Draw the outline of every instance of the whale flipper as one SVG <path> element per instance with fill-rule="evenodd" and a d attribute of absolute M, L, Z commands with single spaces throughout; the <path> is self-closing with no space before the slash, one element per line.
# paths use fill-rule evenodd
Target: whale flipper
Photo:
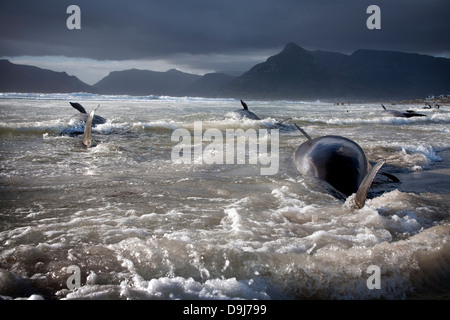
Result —
<path fill-rule="evenodd" d="M 278 120 L 276 124 L 279 125 L 280 125 L 289 120 L 292 120 L 292 118 L 290 117 L 283 120 L 279 121 Z"/>
<path fill-rule="evenodd" d="M 312 139 L 306 131 L 301 128 L 294 122 L 294 124 L 301 133 L 310 141 L 312 140 Z"/>
<path fill-rule="evenodd" d="M 384 161 L 377 162 L 372 168 L 366 175 L 360 185 L 356 194 L 355 199 L 356 208 L 360 210 L 363 206 L 364 207 L 367 195 L 373 181 L 377 173 L 385 163 L 385 159 Z"/>
<path fill-rule="evenodd" d="M 399 183 L 400 182 L 399 177 L 398 179 L 395 175 L 382 171 L 378 172 L 382 175 L 383 175 L 391 180 L 391 181 L 395 183 Z"/>
<path fill-rule="evenodd" d="M 79 111 L 81 113 L 87 114 L 86 110 L 85 109 L 81 104 L 77 103 L 68 102 L 71 104 L 72 108 L 73 107 Z"/>
<path fill-rule="evenodd" d="M 240 100 L 241 103 L 244 109 L 244 110 L 248 110 L 248 107 L 246 103 L 242 100 Z"/>
<path fill-rule="evenodd" d="M 92 143 L 92 124 L 96 109 L 97 110 L 98 109 L 100 105 L 98 105 L 95 109 L 91 111 L 85 125 L 83 138 L 82 142 L 85 147 L 87 148 L 91 147 Z"/>

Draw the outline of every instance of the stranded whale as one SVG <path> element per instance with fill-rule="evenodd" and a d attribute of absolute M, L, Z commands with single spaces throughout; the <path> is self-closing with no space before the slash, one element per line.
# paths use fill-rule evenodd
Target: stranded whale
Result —
<path fill-rule="evenodd" d="M 76 118 L 86 123 L 87 120 L 89 116 L 84 108 L 81 104 L 77 103 L 70 102 L 71 105 L 80 112 L 80 113 L 74 116 L 73 118 Z M 92 122 L 93 127 L 94 127 L 99 124 L 103 124 L 106 123 L 107 120 L 104 118 L 100 116 L 96 115 L 94 115 Z"/>
<path fill-rule="evenodd" d="M 383 112 L 392 116 L 397 117 L 408 117 L 406 118 L 415 117 L 425 117 L 426 115 L 418 113 L 412 110 L 406 110 L 406 112 L 402 112 L 394 110 L 388 110 L 382 103 Z"/>
<path fill-rule="evenodd" d="M 234 116 L 238 118 L 239 119 L 243 119 L 245 118 L 253 120 L 260 120 L 260 119 L 257 115 L 252 112 L 248 110 L 248 106 L 247 105 L 244 101 L 240 100 L 243 107 L 243 109 L 240 109 L 236 110 L 233 112 Z"/>
<path fill-rule="evenodd" d="M 241 103 L 243 107 L 243 109 L 239 109 L 234 111 L 233 114 L 236 118 L 241 119 L 245 119 L 245 118 L 253 120 L 261 120 L 257 115 L 250 111 L 249 112 L 248 106 L 244 101 L 240 100 Z M 288 120 L 289 120 L 293 119 L 291 118 L 290 117 L 283 120 L 278 121 L 277 120 L 276 125 L 280 126 L 285 122 Z"/>
<path fill-rule="evenodd" d="M 319 137 L 313 139 L 302 129 L 295 124 L 300 131 L 305 135 L 308 140 L 297 147 L 294 154 L 294 161 L 297 168 L 301 174 L 319 179 L 326 182 L 338 191 L 336 195 L 344 195 L 344 198 L 356 193 L 355 202 L 355 206 L 359 209 L 364 206 L 369 189 L 375 176 L 385 162 L 384 160 L 376 163 L 372 168 L 363 150 L 358 144 L 351 140 L 344 137 L 331 135 Z"/>
<path fill-rule="evenodd" d="M 71 117 L 69 121 L 69 127 L 63 130 L 59 135 L 67 135 L 74 136 L 84 134 L 85 125 L 89 118 L 89 115 L 81 104 L 77 103 L 70 102 L 71 106 L 79 111 L 79 113 Z M 92 121 L 92 127 L 95 127 L 97 125 L 106 123 L 106 119 L 98 115 L 94 115 Z"/>

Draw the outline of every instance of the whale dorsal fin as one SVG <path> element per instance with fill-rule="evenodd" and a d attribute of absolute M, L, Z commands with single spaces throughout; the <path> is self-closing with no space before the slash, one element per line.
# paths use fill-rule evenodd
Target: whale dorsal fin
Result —
<path fill-rule="evenodd" d="M 82 105 L 78 103 L 74 103 L 70 102 L 71 106 L 78 110 L 81 113 L 87 114 L 85 113 L 87 113 L 83 106 Z"/>
<path fill-rule="evenodd" d="M 377 162 L 366 175 L 358 189 L 355 198 L 356 209 L 361 209 L 365 204 L 366 199 L 368 192 L 377 173 L 384 164 L 386 160 L 382 160 L 382 161 Z"/>
<path fill-rule="evenodd" d="M 247 105 L 244 101 L 240 100 L 240 101 L 242 105 L 245 110 L 248 110 L 248 106 Z"/>
<path fill-rule="evenodd" d="M 91 146 L 92 142 L 92 124 L 95 113 L 95 112 L 99 107 L 101 105 L 98 105 L 95 109 L 91 111 L 85 125 L 83 138 L 82 142 L 85 147 L 88 148 Z"/>
<path fill-rule="evenodd" d="M 306 131 L 301 128 L 294 122 L 295 125 L 300 132 L 304 135 L 305 135 L 305 136 L 310 142 L 312 139 L 306 132 Z"/>

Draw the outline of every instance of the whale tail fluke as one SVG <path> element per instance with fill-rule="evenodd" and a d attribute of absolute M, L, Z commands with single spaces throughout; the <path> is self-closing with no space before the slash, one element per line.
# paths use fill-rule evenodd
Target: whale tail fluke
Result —
<path fill-rule="evenodd" d="M 98 105 L 95 109 L 91 111 L 85 125 L 82 143 L 87 148 L 91 147 L 92 143 L 92 124 L 95 113 L 95 112 L 99 107 L 101 105 Z"/>
<path fill-rule="evenodd" d="M 80 112 L 81 113 L 87 114 L 85 113 L 87 113 L 85 109 L 81 104 L 77 103 L 69 102 L 73 108 L 74 108 Z"/>
<path fill-rule="evenodd" d="M 376 175 L 381 168 L 385 163 L 385 160 L 376 163 L 372 168 L 366 175 L 359 187 L 355 197 L 355 204 L 357 209 L 360 209 L 364 207 L 368 192 Z"/>

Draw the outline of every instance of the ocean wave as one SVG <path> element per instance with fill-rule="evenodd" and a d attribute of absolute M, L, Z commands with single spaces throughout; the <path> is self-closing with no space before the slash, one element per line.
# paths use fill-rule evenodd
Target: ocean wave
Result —
<path fill-rule="evenodd" d="M 237 280 L 236 278 L 224 279 L 213 279 L 207 280 L 203 283 L 192 278 L 174 277 L 164 277 L 152 279 L 147 281 L 135 276 L 132 284 L 125 282 L 119 286 L 109 286 L 103 290 L 95 285 L 84 286 L 75 292 L 69 294 L 64 298 L 68 300 L 85 299 L 118 299 L 116 298 L 143 299 L 186 300 L 195 299 L 216 300 L 243 299 L 250 300 L 255 299 L 259 300 L 270 299 L 269 295 L 263 291 L 267 286 L 267 282 L 260 283 L 250 280 Z"/>
<path fill-rule="evenodd" d="M 13 92 L 9 93 L 0 93 L 0 99 L 19 99 L 42 100 L 71 100 L 75 101 L 80 100 L 107 101 L 114 100 L 112 101 L 133 100 L 155 100 L 161 97 L 152 95 L 146 96 L 140 96 L 118 95 L 103 95 L 91 93 L 82 92 L 68 93 L 28 93 Z"/>
<path fill-rule="evenodd" d="M 403 118 L 397 117 L 373 117 L 363 118 L 359 117 L 353 118 L 329 118 L 329 119 L 318 117 L 320 118 L 301 118 L 300 120 L 306 123 L 320 124 L 321 123 L 328 125 L 355 125 L 380 124 L 397 125 L 401 125 L 433 123 L 444 123 L 442 124 L 450 123 L 450 113 L 448 114 L 437 114 L 430 117 Z"/>
<path fill-rule="evenodd" d="M 165 96 L 149 95 L 143 96 L 121 95 L 113 95 L 89 93 L 85 92 L 63 93 L 31 93 L 13 92 L 1 93 L 0 91 L 0 99 L 19 99 L 42 100 L 66 100 L 81 101 L 85 100 L 96 101 L 150 101 L 154 100 L 177 101 L 184 101 L 188 102 L 193 101 L 215 101 L 219 102 L 229 101 L 233 101 L 236 99 L 228 98 L 213 98 L 195 97 L 183 96 L 179 97 L 173 96 Z"/>

